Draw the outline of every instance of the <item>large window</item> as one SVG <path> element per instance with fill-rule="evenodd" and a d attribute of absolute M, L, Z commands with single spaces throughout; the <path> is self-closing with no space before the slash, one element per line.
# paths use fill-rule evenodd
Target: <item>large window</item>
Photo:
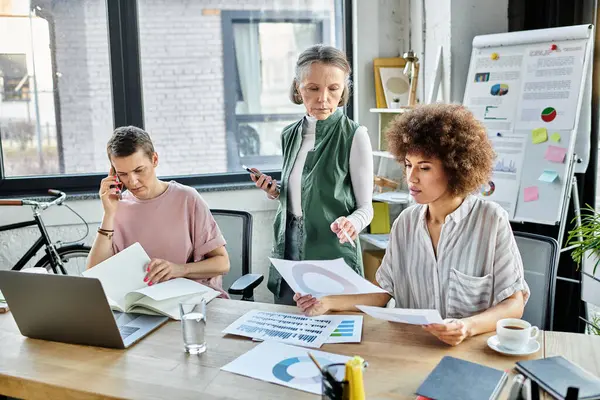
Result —
<path fill-rule="evenodd" d="M 3 92 L 0 96 L 0 124 L 4 178 L 66 174 L 90 173 L 106 171 L 103 146 L 113 127 L 106 7 L 104 0 L 66 1 L 32 0 L 1 0 L 4 12 L 0 18 L 0 81 L 3 80 Z"/>
<path fill-rule="evenodd" d="M 161 160 L 158 172 L 162 177 L 174 177 L 188 184 L 231 182 L 248 179 L 240 167 L 244 163 L 269 171 L 278 171 L 281 165 L 280 133 L 283 127 L 302 116 L 305 109 L 290 102 L 288 95 L 294 72 L 294 62 L 301 51 L 312 44 L 323 43 L 344 47 L 344 0 L 295 1 L 277 0 L 224 0 L 216 3 L 212 0 L 0 0 L 0 195 L 39 190 L 50 187 L 70 190 L 92 190 L 107 171 L 106 142 L 114 127 L 129 124 L 144 127 L 152 136 Z"/>
<path fill-rule="evenodd" d="M 244 163 L 266 170 L 276 170 L 281 168 L 280 135 L 282 128 L 302 116 L 303 108 L 292 104 L 287 96 L 294 72 L 294 63 L 299 53 L 310 45 L 323 42 L 342 46 L 343 40 L 337 33 L 343 21 L 339 17 L 340 2 L 333 0 L 305 1 L 299 2 L 264 0 L 237 1 L 225 0 L 220 2 L 197 0 L 192 2 L 139 0 L 139 31 L 145 125 L 155 140 L 160 153 L 162 173 L 170 175 L 240 172 Z"/>

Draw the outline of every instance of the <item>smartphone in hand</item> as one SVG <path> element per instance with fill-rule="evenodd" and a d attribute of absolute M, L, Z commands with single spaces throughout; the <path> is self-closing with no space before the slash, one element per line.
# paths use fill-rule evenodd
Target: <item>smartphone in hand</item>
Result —
<path fill-rule="evenodd" d="M 116 185 L 111 185 L 111 188 L 117 187 L 119 190 L 118 196 L 119 200 L 122 200 L 122 193 L 124 188 L 124 184 L 121 182 L 115 169 L 114 166 L 111 166 L 111 174 L 114 175 L 114 176 L 116 180 Z"/>
<path fill-rule="evenodd" d="M 251 174 L 252 174 L 258 179 L 263 174 L 259 171 L 260 172 L 256 172 L 251 169 L 245 165 L 242 165 L 242 169 L 243 168 L 248 172 Z M 278 191 L 280 189 L 280 185 L 278 184 L 277 183 L 277 187 Z M 271 185 L 271 181 L 268 185 L 270 187 Z"/>
<path fill-rule="evenodd" d="M 248 172 L 251 174 L 253 174 L 256 178 L 260 178 L 261 174 L 262 175 L 260 172 L 256 172 L 251 169 L 245 165 L 242 165 L 242 169 L 243 168 Z"/>
<path fill-rule="evenodd" d="M 122 200 L 122 194 L 124 187 L 124 185 L 120 180 L 117 174 L 116 177 L 117 187 L 119 188 L 119 192 L 118 194 L 119 200 Z"/>

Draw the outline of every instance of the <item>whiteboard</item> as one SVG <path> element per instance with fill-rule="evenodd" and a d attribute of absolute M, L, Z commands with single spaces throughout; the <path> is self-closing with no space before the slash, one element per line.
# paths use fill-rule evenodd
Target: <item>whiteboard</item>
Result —
<path fill-rule="evenodd" d="M 593 43 L 593 25 L 577 26 L 478 36 L 474 38 L 469 70 L 463 103 L 485 125 L 497 155 L 491 182 L 480 189 L 479 196 L 498 203 L 508 212 L 511 220 L 517 222 L 530 222 L 554 225 L 560 223 L 570 194 L 570 181 L 573 169 L 577 172 L 584 172 L 587 167 L 590 148 L 591 74 Z M 575 153 L 582 163 L 575 163 Z"/>

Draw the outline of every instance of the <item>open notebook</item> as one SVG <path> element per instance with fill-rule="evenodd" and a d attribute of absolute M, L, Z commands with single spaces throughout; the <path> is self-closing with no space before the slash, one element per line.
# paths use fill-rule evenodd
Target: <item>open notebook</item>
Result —
<path fill-rule="evenodd" d="M 161 314 L 180 320 L 178 304 L 182 300 L 199 302 L 203 299 L 208 303 L 220 294 L 213 289 L 190 279 L 179 278 L 149 286 L 143 281 L 146 275 L 146 266 L 151 260 L 139 243 L 136 243 L 94 267 L 85 271 L 82 276 L 96 278 L 100 280 L 111 308 L 116 311 L 156 315 Z"/>

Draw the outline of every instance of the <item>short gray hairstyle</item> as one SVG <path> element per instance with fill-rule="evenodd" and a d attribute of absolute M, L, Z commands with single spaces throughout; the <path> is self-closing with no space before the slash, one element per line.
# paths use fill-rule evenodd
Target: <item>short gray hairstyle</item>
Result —
<path fill-rule="evenodd" d="M 298 86 L 309 68 L 314 63 L 320 63 L 337 67 L 345 72 L 345 84 L 340 101 L 338 106 L 345 106 L 349 100 L 351 84 L 350 79 L 351 68 L 347 58 L 344 52 L 332 46 L 318 44 L 310 47 L 305 50 L 300 54 L 296 63 L 295 75 L 290 88 L 290 99 L 295 104 L 302 104 L 303 100 L 298 90 Z"/>

